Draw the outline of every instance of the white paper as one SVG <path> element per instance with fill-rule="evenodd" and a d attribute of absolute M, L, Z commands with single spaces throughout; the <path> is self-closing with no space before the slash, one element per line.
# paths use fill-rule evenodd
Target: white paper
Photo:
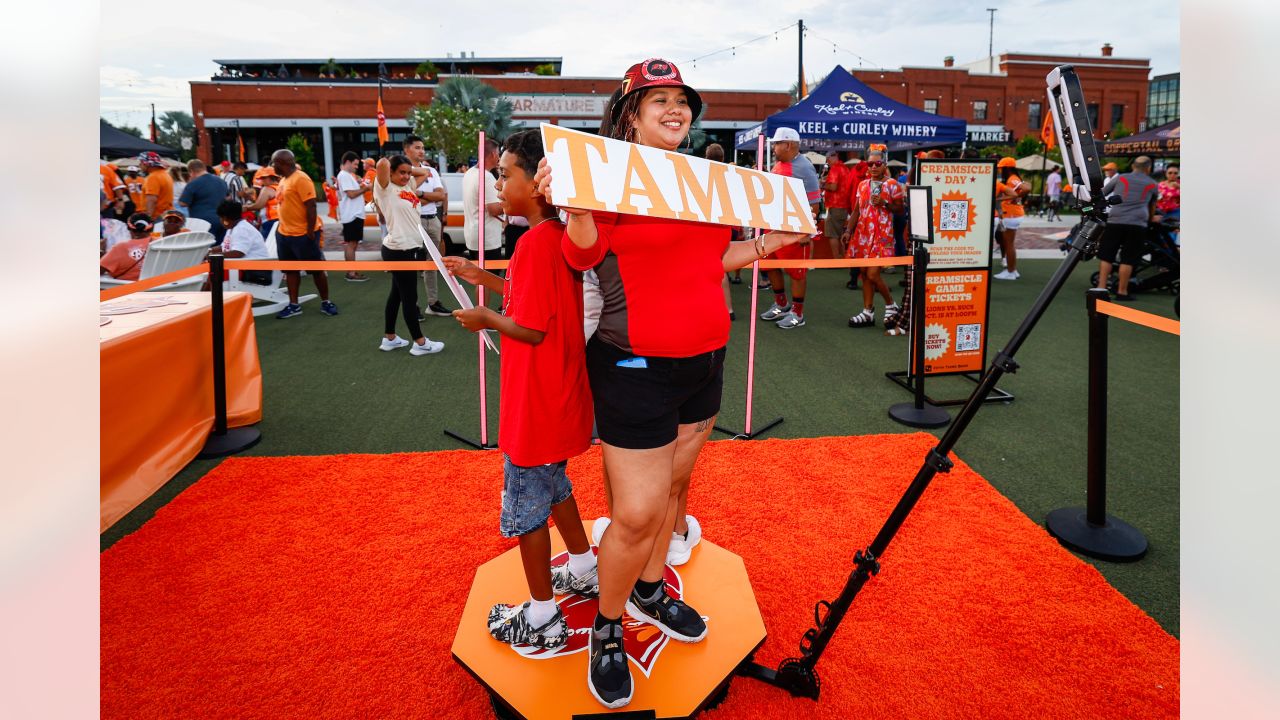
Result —
<path fill-rule="evenodd" d="M 445 280 L 446 284 L 462 309 L 473 309 L 474 305 L 465 291 L 445 265 L 435 244 L 427 237 L 420 224 L 414 225 L 422 237 L 426 248 L 432 259 L 436 264 L 441 275 Z M 497 348 L 488 334 L 491 330 L 485 329 L 480 334 L 487 347 L 496 353 L 500 354 Z"/>

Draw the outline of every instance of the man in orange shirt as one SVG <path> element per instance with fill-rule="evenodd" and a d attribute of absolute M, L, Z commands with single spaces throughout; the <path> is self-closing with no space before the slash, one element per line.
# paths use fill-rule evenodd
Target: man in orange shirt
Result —
<path fill-rule="evenodd" d="M 321 221 L 318 216 L 315 186 L 310 177 L 298 168 L 293 152 L 281 148 L 272 155 L 271 165 L 281 179 L 278 189 L 279 205 L 279 221 L 276 233 L 278 258 L 284 261 L 324 261 L 320 246 Z M 300 271 L 284 271 L 290 303 L 277 315 L 277 319 L 285 319 L 303 313 L 297 300 L 300 282 Z M 329 298 L 329 290 L 326 273 L 322 271 L 309 272 L 322 299 L 321 312 L 330 316 L 338 315 L 338 308 Z"/>
<path fill-rule="evenodd" d="M 145 198 L 145 211 L 148 217 L 156 217 L 173 207 L 173 180 L 168 174 L 163 162 L 157 153 L 148 151 L 140 154 L 140 162 L 146 175 L 142 188 Z"/>
<path fill-rule="evenodd" d="M 100 274 L 123 280 L 134 281 L 139 279 L 143 261 L 147 253 L 149 245 L 154 239 L 151 234 L 152 220 L 143 213 L 135 213 L 129 217 L 127 224 L 131 238 L 127 241 L 117 243 L 100 259 Z"/>
<path fill-rule="evenodd" d="M 145 206 L 143 190 L 142 189 L 143 178 L 139 168 L 135 166 L 129 166 L 126 170 L 123 180 L 126 186 L 126 191 L 130 201 L 134 207 L 134 212 L 138 211 Z"/>
<path fill-rule="evenodd" d="M 103 191 L 108 204 L 101 215 L 114 219 L 123 220 L 136 209 L 129 207 L 130 201 L 127 192 L 127 188 L 112 165 L 100 161 L 100 173 L 103 185 Z"/>

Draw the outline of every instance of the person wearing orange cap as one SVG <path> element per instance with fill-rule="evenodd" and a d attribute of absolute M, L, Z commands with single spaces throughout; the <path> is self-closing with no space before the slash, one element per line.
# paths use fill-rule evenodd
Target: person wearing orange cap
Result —
<path fill-rule="evenodd" d="M 1110 180 L 1118 174 L 1118 167 L 1115 162 L 1108 162 L 1101 167 L 1104 173 L 1104 183 Z"/>
<path fill-rule="evenodd" d="M 252 204 L 245 206 L 245 210 L 252 212 L 264 211 L 264 219 L 260 226 L 264 239 L 269 236 L 271 230 L 279 221 L 279 196 L 278 189 L 279 175 L 272 166 L 265 166 L 255 173 L 255 184 L 260 184 L 257 198 Z"/>
<path fill-rule="evenodd" d="M 599 324 L 586 348 L 587 371 L 607 476 L 612 517 L 599 540 L 599 600 L 597 617 L 588 632 L 588 690 L 609 709 L 629 704 L 634 688 L 624 642 L 623 615 L 655 627 L 669 637 L 686 642 L 702 642 L 709 630 L 699 611 L 665 591 L 664 573 L 670 552 L 677 549 L 686 561 L 695 539 L 695 527 L 683 513 L 690 476 L 720 409 L 725 351 L 731 327 L 720 284 L 724 274 L 809 237 L 799 233 L 771 232 L 749 241 L 733 242 L 726 226 L 563 207 L 569 218 L 560 247 L 567 263 L 578 271 L 595 268 L 604 299 Z M 606 104 L 599 135 L 671 152 L 683 145 L 704 104 L 698 92 L 684 82 L 675 64 L 653 57 L 630 67 Z M 551 168 L 542 160 L 535 176 L 539 192 L 551 199 Z"/>
<path fill-rule="evenodd" d="M 1022 181 L 1016 173 L 1016 161 L 1011 157 L 1002 157 L 996 165 L 1001 177 L 996 184 L 997 198 L 1000 202 L 1001 225 L 997 235 L 1006 269 L 993 277 L 1003 280 L 1016 280 L 1021 276 L 1017 271 L 1017 264 L 1015 243 L 1017 231 L 1025 214 L 1021 199 L 1030 192 L 1030 185 Z"/>

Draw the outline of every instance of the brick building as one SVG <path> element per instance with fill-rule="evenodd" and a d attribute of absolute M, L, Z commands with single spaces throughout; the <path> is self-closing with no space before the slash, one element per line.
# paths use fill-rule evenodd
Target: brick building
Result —
<path fill-rule="evenodd" d="M 906 67 L 896 70 L 855 70 L 852 74 L 886 96 L 915 108 L 966 120 L 971 145 L 1012 144 L 1026 134 L 1038 135 L 1046 112 L 1045 76 L 1055 65 L 1072 64 L 1081 78 L 1091 118 L 1100 138 L 1107 136 L 1111 128 L 1121 122 L 1135 132 L 1144 122 L 1148 104 L 1150 60 L 1114 56 L 1108 43 L 1097 56 L 1050 55 L 1012 52 L 959 66 L 948 56 L 941 67 Z"/>
<path fill-rule="evenodd" d="M 245 143 L 246 159 L 256 161 L 283 146 L 290 135 L 300 133 L 309 139 L 317 158 L 331 174 L 342 153 L 351 149 L 365 156 L 377 152 L 375 117 L 379 76 L 383 76 L 382 97 L 392 148 L 410 131 L 406 117 L 412 105 L 430 103 L 438 83 L 456 75 L 470 75 L 492 86 L 514 103 L 516 124 L 530 127 L 544 121 L 581 129 L 597 128 L 606 100 L 619 83 L 618 78 L 562 77 L 560 58 L 477 58 L 472 55 L 431 59 L 281 60 L 216 60 L 222 67 L 220 73 L 208 81 L 192 81 L 191 94 L 199 157 L 206 162 L 217 162 L 235 156 L 237 130 Z M 733 130 L 750 126 L 791 103 L 787 92 L 699 89 L 707 108 L 701 124 L 711 140 L 731 147 Z"/>

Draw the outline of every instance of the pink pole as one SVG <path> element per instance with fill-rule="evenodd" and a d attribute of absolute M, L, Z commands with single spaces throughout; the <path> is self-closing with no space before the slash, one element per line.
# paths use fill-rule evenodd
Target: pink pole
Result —
<path fill-rule="evenodd" d="M 759 258 L 753 264 L 749 326 L 749 336 L 748 369 L 745 404 L 745 433 L 749 438 L 752 428 L 754 363 L 755 355 L 756 334 L 758 315 L 758 283 L 760 272 Z M 756 170 L 763 170 L 765 139 L 763 129 L 758 139 Z M 763 232 L 757 229 L 757 233 Z"/>
<path fill-rule="evenodd" d="M 479 173 L 478 194 L 478 223 L 479 266 L 483 272 L 485 265 L 485 222 L 487 218 L 485 176 L 485 134 L 482 130 L 478 136 L 478 161 L 477 168 Z M 483 331 L 477 333 L 479 381 L 480 435 L 480 443 L 482 447 L 488 445 L 487 422 L 486 361 Z M 483 284 L 477 284 L 477 307 L 485 306 L 485 290 Z"/>

